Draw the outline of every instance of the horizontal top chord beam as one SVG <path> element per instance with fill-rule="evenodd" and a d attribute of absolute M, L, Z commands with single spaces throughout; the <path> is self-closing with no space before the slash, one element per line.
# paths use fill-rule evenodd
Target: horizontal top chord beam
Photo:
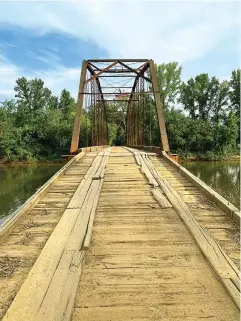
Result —
<path fill-rule="evenodd" d="M 116 92 L 102 92 L 103 95 L 113 95 L 120 96 L 131 95 L 131 92 L 124 92 L 120 93 Z M 137 92 L 133 93 L 136 95 L 147 94 L 152 94 L 155 92 L 151 91 L 144 91 L 140 92 Z M 100 93 L 88 92 L 81 92 L 78 94 L 83 95 L 83 94 L 87 95 L 100 95 Z"/>
<path fill-rule="evenodd" d="M 119 89 L 123 88 L 132 89 L 132 86 L 113 86 L 109 85 L 111 86 L 101 86 L 102 89 Z"/>
<path fill-rule="evenodd" d="M 148 59 L 91 59 L 86 61 L 91 62 L 98 62 L 96 63 L 101 62 L 99 63 L 104 62 L 113 62 L 117 61 L 128 62 L 147 62 L 150 60 Z"/>
<path fill-rule="evenodd" d="M 136 78 L 136 75 L 100 75 L 102 76 L 98 76 L 98 78 L 104 78 L 109 77 L 113 78 L 118 77 L 124 78 L 129 77 Z"/>
<path fill-rule="evenodd" d="M 92 70 L 96 72 L 99 71 L 103 71 L 103 73 L 133 73 L 138 72 L 139 69 L 135 69 L 131 70 L 127 69 L 122 68 L 124 69 L 119 68 L 106 70 L 99 68 L 101 69 L 94 69 Z"/>

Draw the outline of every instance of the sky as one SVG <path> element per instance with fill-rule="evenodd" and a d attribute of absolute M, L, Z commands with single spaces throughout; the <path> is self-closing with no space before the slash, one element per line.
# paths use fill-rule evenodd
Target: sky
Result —
<path fill-rule="evenodd" d="M 138 58 L 153 59 L 158 64 L 176 61 L 183 67 L 182 77 L 184 81 L 199 74 L 204 72 L 217 77 L 221 80 L 229 79 L 232 70 L 240 67 L 240 40 L 241 2 L 237 1 L 103 1 L 0 1 L 0 101 L 14 98 L 14 86 L 17 78 L 24 76 L 29 79 L 40 78 L 44 80 L 45 84 L 55 95 L 59 95 L 64 88 L 70 91 L 75 99 L 77 96 L 82 59 L 121 58 Z"/>

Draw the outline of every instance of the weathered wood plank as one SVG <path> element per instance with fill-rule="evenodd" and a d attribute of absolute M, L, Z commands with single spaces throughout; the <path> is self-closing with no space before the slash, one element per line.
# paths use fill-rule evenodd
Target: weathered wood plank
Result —
<path fill-rule="evenodd" d="M 135 173 L 139 171 L 138 165 L 129 172 L 120 172 L 123 176 L 121 181 L 113 184 L 109 178 L 120 170 L 121 163 L 117 167 L 109 162 L 107 168 L 94 223 L 91 246 L 86 253 L 81 279 L 77 292 L 72 321 L 87 320 L 117 320 L 126 321 L 132 319 L 136 321 L 165 320 L 182 320 L 195 321 L 203 319 L 226 320 L 232 320 L 238 318 L 238 310 L 221 283 L 217 279 L 212 270 L 177 213 L 173 208 L 162 209 L 154 199 L 150 192 L 151 188 L 144 176 L 137 179 Z M 137 204 L 140 195 L 136 194 L 141 186 L 142 191 L 146 191 L 145 199 L 146 203 Z M 123 190 L 127 191 L 129 188 L 131 196 L 121 194 Z M 132 184 L 126 184 L 126 178 L 134 180 Z M 117 146 L 114 150 L 119 153 L 123 150 Z M 136 161 L 133 155 L 132 164 Z M 113 188 L 113 194 L 108 191 Z M 112 156 L 114 164 L 116 158 Z M 121 161 L 125 163 L 125 156 Z M 103 192 L 107 189 L 108 193 Z"/>
<path fill-rule="evenodd" d="M 10 218 L 3 223 L 4 224 L 0 226 L 0 243 L 4 240 L 18 223 L 20 219 L 30 211 L 39 201 L 50 189 L 60 177 L 62 177 L 67 169 L 74 163 L 85 155 L 84 151 L 74 157 L 53 176 L 42 186 L 38 189 L 36 193 L 31 197 L 16 211 L 12 214 Z"/>
<path fill-rule="evenodd" d="M 155 189 L 151 189 L 151 193 L 152 193 L 154 197 L 158 202 L 162 208 L 170 208 L 173 206 L 170 203 L 163 194 L 160 188 L 153 188 Z"/>
<path fill-rule="evenodd" d="M 230 263 L 230 261 L 227 256 L 216 241 L 212 237 L 208 232 L 209 231 L 203 229 L 195 219 L 193 214 L 189 208 L 185 203 L 180 196 L 171 186 L 169 182 L 165 179 L 161 177 L 152 164 L 147 158 L 144 158 L 146 163 L 156 180 L 159 184 L 176 210 L 179 214 L 193 236 L 202 252 L 208 260 L 213 268 L 233 299 L 237 306 L 240 308 L 240 304 L 239 299 L 237 300 L 240 296 L 240 292 L 235 284 L 239 283 L 239 272 L 235 265 Z M 228 282 L 231 280 L 233 282 Z"/>
<path fill-rule="evenodd" d="M 164 157 L 171 165 L 177 169 L 191 182 L 212 200 L 233 219 L 236 223 L 240 225 L 241 220 L 241 216 L 239 210 L 232 204 L 215 191 L 213 189 L 203 182 L 201 180 L 186 169 L 184 167 L 177 163 L 168 156 L 167 153 L 163 152 Z"/>
<path fill-rule="evenodd" d="M 48 288 L 54 272 L 58 265 L 66 244 L 68 240 L 76 220 L 79 213 L 79 209 L 68 209 L 64 212 L 63 216 L 48 240 L 28 276 L 3 319 L 5 321 L 15 321 L 26 320 L 30 321 L 34 320 Z"/>
<path fill-rule="evenodd" d="M 69 279 L 78 281 L 79 269 L 75 269 L 75 276 L 69 276 L 70 267 L 73 261 L 78 254 L 82 246 L 91 212 L 95 210 L 98 201 L 102 180 L 93 180 L 94 175 L 99 168 L 103 159 L 102 154 L 92 165 L 90 169 L 87 173 L 87 179 L 80 184 L 83 189 L 77 190 L 78 196 L 84 199 L 79 203 L 77 208 L 67 208 L 54 231 L 50 237 L 32 269 L 6 314 L 4 320 L 20 321 L 43 320 L 56 320 L 56 312 L 59 307 L 59 301 L 66 297 L 66 293 L 63 293 L 64 289 L 69 289 L 66 283 L 70 282 Z M 70 310 L 74 299 L 69 296 L 72 302 L 68 301 L 70 305 L 66 306 L 68 309 L 68 313 L 63 315 L 63 320 L 67 320 L 70 316 Z M 23 307 L 19 313 L 20 306 L 24 306 Z M 32 299 L 36 297 L 36 301 Z"/>

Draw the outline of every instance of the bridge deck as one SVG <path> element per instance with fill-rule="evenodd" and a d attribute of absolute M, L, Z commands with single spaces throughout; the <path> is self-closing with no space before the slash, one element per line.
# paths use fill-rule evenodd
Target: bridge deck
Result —
<path fill-rule="evenodd" d="M 95 217 L 91 245 L 86 251 L 73 309 L 72 321 L 83 320 L 177 320 L 188 320 L 193 321 L 209 318 L 213 320 L 239 320 L 239 310 L 216 276 L 178 214 L 173 207 L 162 208 L 153 196 L 147 179 L 140 171 L 133 154 L 122 148 L 113 148 L 109 157 Z M 96 154 L 92 152 L 88 154 L 75 164 L 68 168 L 65 174 L 15 228 L 0 246 L 0 319 L 5 314 L 13 299 L 15 299 L 4 319 L 13 321 L 22 320 L 41 320 L 38 314 L 27 318 L 21 313 L 26 298 L 26 293 L 23 293 L 24 285 L 19 292 L 22 283 L 26 284 L 31 275 L 26 276 L 39 256 L 45 244 L 61 218 L 84 176 L 90 168 Z M 170 182 L 193 211 L 201 224 L 210 230 L 213 236 L 225 249 L 229 256 L 237 263 L 239 257 L 237 235 L 238 227 L 218 208 L 211 203 L 190 183 L 165 161 L 153 155 L 150 159 L 156 167 Z M 45 314 L 42 320 L 70 320 L 66 318 L 57 318 L 55 314 Z M 59 303 L 49 301 L 52 312 Z M 63 278 L 63 272 L 67 264 L 63 264 L 59 279 Z M 36 289 L 30 289 L 31 293 L 36 293 Z"/>

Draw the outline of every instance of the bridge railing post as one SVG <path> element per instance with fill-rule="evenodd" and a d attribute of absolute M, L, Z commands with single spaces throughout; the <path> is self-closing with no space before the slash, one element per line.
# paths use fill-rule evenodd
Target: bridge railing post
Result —
<path fill-rule="evenodd" d="M 158 119 L 162 148 L 164 151 L 169 152 L 169 145 L 168 140 L 165 123 L 164 117 L 163 104 L 161 100 L 159 87 L 158 82 L 157 74 L 154 62 L 153 60 L 150 60 L 150 69 L 152 81 L 153 88 L 155 101 L 156 103 L 156 108 Z"/>
<path fill-rule="evenodd" d="M 85 59 L 82 64 L 81 74 L 80 79 L 79 89 L 77 101 L 75 118 L 74 127 L 72 136 L 72 140 L 71 144 L 70 153 L 73 154 L 77 152 L 78 151 L 78 147 L 80 130 L 81 120 L 82 110 L 84 95 L 84 89 L 86 77 L 87 69 L 87 62 Z"/>

